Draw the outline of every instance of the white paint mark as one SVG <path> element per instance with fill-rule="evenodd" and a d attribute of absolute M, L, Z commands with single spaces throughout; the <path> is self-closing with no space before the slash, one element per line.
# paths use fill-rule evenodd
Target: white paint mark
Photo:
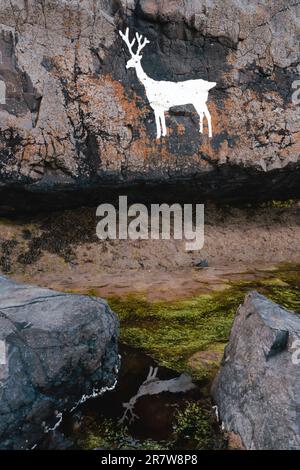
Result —
<path fill-rule="evenodd" d="M 6 354 L 6 345 L 5 341 L 1 340 L 0 341 L 0 365 L 5 365 L 7 363 Z"/>
<path fill-rule="evenodd" d="M 156 81 L 147 76 L 142 67 L 141 63 L 142 57 L 141 52 L 149 42 L 147 38 L 143 38 L 138 32 L 135 37 L 131 42 L 129 38 L 129 27 L 124 35 L 121 30 L 119 33 L 128 48 L 131 58 L 127 63 L 126 68 L 135 68 L 139 80 L 144 86 L 149 103 L 155 114 L 156 125 L 157 129 L 157 139 L 167 135 L 167 131 L 165 118 L 165 114 L 171 107 L 192 104 L 199 115 L 200 119 L 200 133 L 203 133 L 203 120 L 205 115 L 208 123 L 209 137 L 212 137 L 212 129 L 211 116 L 206 103 L 208 99 L 208 91 L 216 86 L 216 82 L 209 82 L 201 79 L 184 81 L 182 82 Z M 137 40 L 137 51 L 133 53 L 133 47 Z"/>
<path fill-rule="evenodd" d="M 114 387 L 115 389 L 117 382 L 117 378 L 114 383 L 111 387 L 103 387 L 100 389 L 96 389 L 94 388 L 91 394 L 87 395 L 83 395 L 81 398 L 74 406 L 70 411 L 71 412 L 73 412 L 79 405 L 84 403 L 88 400 L 94 398 L 96 398 L 104 394 L 105 392 L 114 390 Z"/>
<path fill-rule="evenodd" d="M 45 426 L 44 432 L 47 433 L 51 432 L 49 431 L 54 431 L 59 427 L 61 423 L 63 418 L 63 414 L 62 412 L 58 412 L 56 416 L 57 417 L 57 421 L 53 427 L 49 427 Z"/>
<path fill-rule="evenodd" d="M 291 349 L 295 349 L 295 350 L 292 354 L 292 361 L 293 365 L 299 365 L 300 363 L 300 341 L 299 339 L 295 339 L 292 344 L 291 347 Z"/>
<path fill-rule="evenodd" d="M 111 387 L 103 387 L 100 389 L 96 389 L 94 388 L 91 394 L 87 395 L 83 395 L 80 400 L 76 403 L 70 411 L 71 412 L 73 412 L 79 405 L 84 403 L 88 400 L 94 398 L 96 398 L 104 394 L 105 392 L 114 390 L 114 387 L 115 389 L 117 383 L 117 379 L 116 379 Z M 63 412 L 58 412 L 56 413 L 57 421 L 53 427 L 47 427 L 44 421 L 42 425 L 44 428 L 44 433 L 49 433 L 50 431 L 54 431 L 59 428 L 63 418 Z M 121 360 L 121 355 L 118 355 L 120 362 Z M 118 374 L 118 366 L 115 366 L 117 371 Z"/>
<path fill-rule="evenodd" d="M 0 104 L 6 104 L 6 87 L 5 82 L 0 80 Z"/>
<path fill-rule="evenodd" d="M 295 89 L 295 90 L 292 95 L 292 101 L 294 105 L 299 105 L 300 103 L 300 80 L 297 80 L 292 83 L 292 88 Z"/>
<path fill-rule="evenodd" d="M 220 421 L 219 414 L 219 410 L 217 405 L 213 406 L 212 408 L 214 411 L 216 418 L 218 422 Z"/>

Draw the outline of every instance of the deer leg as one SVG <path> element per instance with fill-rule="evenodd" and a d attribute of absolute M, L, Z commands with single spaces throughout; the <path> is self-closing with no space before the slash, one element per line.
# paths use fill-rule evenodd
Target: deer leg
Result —
<path fill-rule="evenodd" d="M 154 111 L 155 115 L 156 126 L 157 130 L 157 139 L 160 139 L 161 137 L 161 128 L 160 117 L 160 113 L 159 111 L 155 109 Z"/>
<path fill-rule="evenodd" d="M 204 114 L 202 111 L 199 113 L 200 119 L 200 133 L 203 133 L 203 122 Z"/>
<path fill-rule="evenodd" d="M 194 105 L 195 108 L 199 116 L 200 120 L 200 128 L 199 132 L 202 133 L 203 133 L 203 124 L 204 112 L 202 108 L 202 107 L 197 104 L 198 105 Z"/>
<path fill-rule="evenodd" d="M 209 136 L 211 138 L 213 134 L 212 133 L 212 128 L 211 117 L 210 113 L 206 104 L 205 104 L 203 108 L 205 115 L 207 119 L 208 124 Z"/>
<path fill-rule="evenodd" d="M 165 113 L 163 109 L 161 112 L 160 110 L 160 118 L 162 129 L 162 135 L 165 136 L 167 135 L 167 131 L 166 124 Z"/>

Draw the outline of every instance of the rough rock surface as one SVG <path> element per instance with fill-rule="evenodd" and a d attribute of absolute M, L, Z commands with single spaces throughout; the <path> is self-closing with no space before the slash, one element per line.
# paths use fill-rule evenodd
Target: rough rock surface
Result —
<path fill-rule="evenodd" d="M 75 406 L 78 402 L 88 396 L 114 386 L 119 362 L 117 350 L 118 322 L 115 315 L 103 300 L 78 295 L 64 294 L 46 289 L 16 283 L 0 276 L 0 349 L 1 353 L 0 378 L 0 449 L 19 449 L 30 448 L 42 441 L 53 427 L 59 422 L 62 412 Z"/>
<path fill-rule="evenodd" d="M 298 0 L 270 0 L 246 2 L 242 0 L 198 0 L 192 1 L 122 0 L 2 0 L 0 7 L 0 94 L 5 89 L 5 105 L 0 98 L 0 209 L 1 213 L 62 204 L 69 205 L 90 199 L 99 202 L 114 194 L 117 188 L 123 193 L 128 186 L 139 194 L 156 196 L 160 199 L 177 199 L 179 185 L 190 194 L 218 199 L 240 199 L 281 198 L 299 196 L 300 105 L 293 104 L 292 95 L 300 74 L 299 27 L 300 5 Z M 208 104 L 212 116 L 214 137 L 209 139 L 206 132 L 200 136 L 198 115 L 189 106 L 171 109 L 167 121 L 169 136 L 157 142 L 154 116 L 134 70 L 126 70 L 125 65 L 129 57 L 117 32 L 127 26 L 148 36 L 151 43 L 144 51 L 142 65 L 152 79 L 178 81 L 199 78 L 217 82 L 217 87 L 211 91 Z M 162 190 L 151 192 L 153 184 Z"/>
<path fill-rule="evenodd" d="M 272 302 L 256 292 L 248 294 L 243 305 L 238 310 L 231 333 L 229 343 L 225 350 L 222 365 L 213 385 L 213 394 L 215 402 L 218 406 L 220 419 L 223 423 L 225 430 L 239 435 L 246 449 L 300 449 L 300 413 L 299 409 L 300 395 L 300 366 L 299 362 L 300 328 L 300 320 L 299 316 Z"/>

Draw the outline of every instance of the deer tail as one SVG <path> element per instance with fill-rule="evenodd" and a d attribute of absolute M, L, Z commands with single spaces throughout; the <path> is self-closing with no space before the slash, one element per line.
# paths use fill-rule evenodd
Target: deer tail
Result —
<path fill-rule="evenodd" d="M 208 82 L 207 90 L 210 90 L 216 86 L 218 84 L 215 82 Z"/>

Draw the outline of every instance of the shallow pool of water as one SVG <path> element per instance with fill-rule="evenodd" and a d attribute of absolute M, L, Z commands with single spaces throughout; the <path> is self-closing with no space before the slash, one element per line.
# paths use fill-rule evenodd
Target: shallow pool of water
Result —
<path fill-rule="evenodd" d="M 121 345 L 120 350 L 122 362 L 118 383 L 114 391 L 106 392 L 103 396 L 90 400 L 79 407 L 74 412 L 65 414 L 60 430 L 65 436 L 73 441 L 74 448 L 95 449 L 93 448 L 123 449 L 134 448 L 138 449 L 151 448 L 167 449 L 171 448 L 194 449 L 203 445 L 213 448 L 220 448 L 226 445 L 219 428 L 209 399 L 203 395 L 200 385 L 192 382 L 191 378 L 187 375 L 182 375 L 167 368 L 158 366 L 153 359 L 137 350 L 126 346 Z M 198 413 L 198 420 L 194 416 Z"/>

